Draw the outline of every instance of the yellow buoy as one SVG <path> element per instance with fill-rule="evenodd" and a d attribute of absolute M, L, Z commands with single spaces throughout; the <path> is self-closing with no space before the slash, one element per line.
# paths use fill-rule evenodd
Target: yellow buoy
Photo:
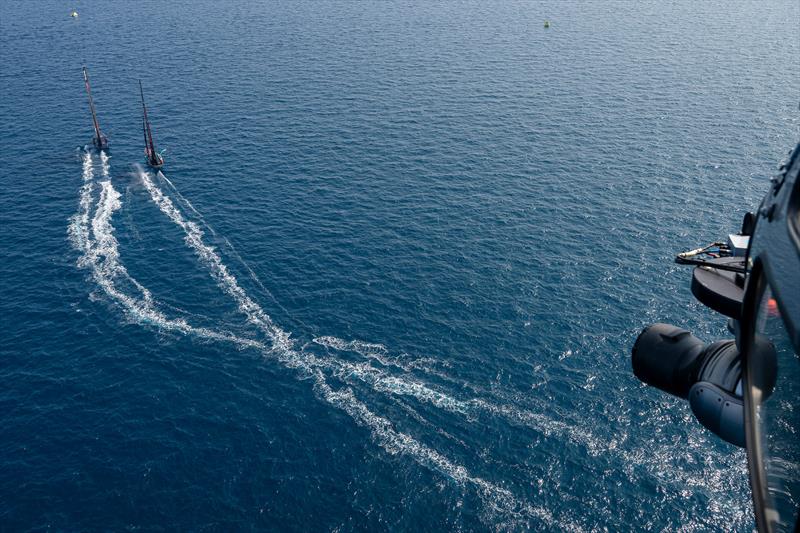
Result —
<path fill-rule="evenodd" d="M 545 20 L 544 23 L 544 28 L 550 28 L 550 22 L 547 20 Z"/>

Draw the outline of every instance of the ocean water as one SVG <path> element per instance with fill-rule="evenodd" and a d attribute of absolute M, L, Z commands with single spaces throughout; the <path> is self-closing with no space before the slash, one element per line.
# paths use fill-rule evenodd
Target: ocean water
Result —
<path fill-rule="evenodd" d="M 744 454 L 704 431 L 681 402 L 641 385 L 630 372 L 629 350 L 641 327 L 658 320 L 682 325 L 708 341 L 727 337 L 724 321 L 691 299 L 688 270 L 672 264 L 673 254 L 736 231 L 743 213 L 757 204 L 778 164 L 800 134 L 798 72 L 800 9 L 797 2 L 353 1 L 79 2 L 3 2 L 0 20 L 0 250 L 0 531 L 156 530 L 413 531 L 538 530 L 563 531 L 748 531 L 754 528 Z M 158 146 L 167 150 L 163 174 L 143 168 L 137 78 L 143 81 Z M 83 63 L 89 67 L 99 119 L 111 142 L 108 154 L 88 150 L 92 127 L 80 72 Z"/>

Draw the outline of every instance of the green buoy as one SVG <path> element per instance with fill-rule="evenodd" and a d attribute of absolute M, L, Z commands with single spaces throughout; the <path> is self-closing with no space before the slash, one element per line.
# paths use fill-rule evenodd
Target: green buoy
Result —
<path fill-rule="evenodd" d="M 550 28 L 550 24 L 549 20 L 545 20 L 544 23 L 544 28 Z"/>

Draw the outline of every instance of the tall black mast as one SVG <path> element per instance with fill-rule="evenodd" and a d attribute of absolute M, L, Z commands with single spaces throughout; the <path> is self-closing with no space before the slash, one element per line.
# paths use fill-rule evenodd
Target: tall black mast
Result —
<path fill-rule="evenodd" d="M 146 105 L 143 94 L 143 90 L 141 80 L 139 80 L 141 100 L 142 100 L 143 112 L 143 125 L 146 147 L 148 150 L 148 158 L 152 164 L 157 162 L 157 157 L 155 149 L 153 137 L 147 113 Z"/>
<path fill-rule="evenodd" d="M 99 149 L 105 149 L 107 146 L 107 140 L 100 130 L 99 123 L 97 118 L 92 96 L 91 91 L 87 68 L 84 65 L 83 70 L 83 74 L 85 82 L 85 87 L 87 92 L 95 133 L 93 144 Z"/>

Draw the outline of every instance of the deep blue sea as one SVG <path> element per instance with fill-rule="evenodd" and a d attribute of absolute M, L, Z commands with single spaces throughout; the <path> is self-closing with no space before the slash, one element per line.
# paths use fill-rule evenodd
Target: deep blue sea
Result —
<path fill-rule="evenodd" d="M 672 264 L 673 254 L 736 232 L 744 211 L 755 208 L 778 164 L 800 137 L 798 72 L 800 7 L 797 1 L 358 1 L 32 2 L 0 2 L 0 436 L 0 531 L 466 531 L 499 530 L 596 531 L 749 531 L 754 527 L 744 455 L 695 424 L 686 404 L 639 384 L 630 371 L 630 347 L 641 328 L 654 321 L 675 322 L 708 341 L 727 337 L 724 319 L 696 304 L 689 291 L 690 270 Z M 142 80 L 158 147 L 166 149 L 163 174 L 143 168 L 138 78 Z M 87 149 L 93 132 L 80 69 L 88 66 L 101 126 L 111 140 L 108 154 Z"/>

